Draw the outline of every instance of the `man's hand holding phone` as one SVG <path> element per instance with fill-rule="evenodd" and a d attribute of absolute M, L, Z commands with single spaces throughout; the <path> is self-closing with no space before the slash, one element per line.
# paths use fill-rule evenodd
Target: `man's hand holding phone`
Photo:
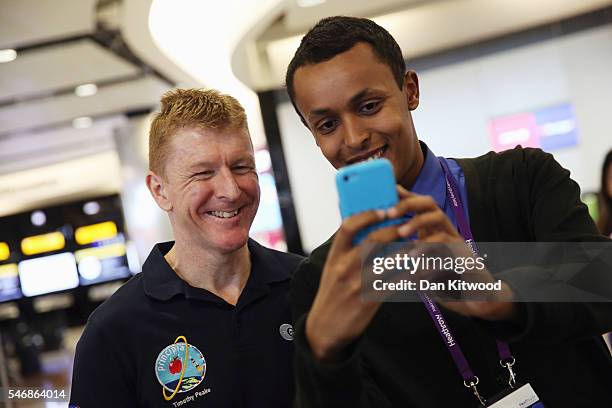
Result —
<path fill-rule="evenodd" d="M 398 190 L 401 200 L 398 205 L 388 211 L 388 217 L 393 218 L 401 217 L 406 213 L 412 212 L 416 214 L 407 222 L 398 227 L 398 234 L 402 239 L 416 234 L 418 243 L 430 243 L 451 244 L 456 252 L 458 247 L 460 252 L 453 255 L 458 256 L 471 256 L 471 251 L 448 217 L 437 205 L 432 197 L 414 194 L 398 185 Z M 497 294 L 495 301 L 440 301 L 441 305 L 460 314 L 493 321 L 509 319 L 515 315 L 515 307 L 512 302 L 514 295 L 511 289 L 506 283 L 502 281 L 502 292 Z M 479 275 L 478 280 L 493 282 L 494 278 L 486 268 Z"/>
<path fill-rule="evenodd" d="M 364 302 L 361 298 L 361 262 L 360 247 L 366 242 L 390 243 L 398 239 L 397 226 L 392 226 L 375 230 L 368 235 L 365 241 L 354 247 L 353 240 L 359 231 L 386 218 L 385 210 L 378 210 L 357 214 L 344 220 L 336 234 L 324 267 L 318 291 L 306 321 L 306 335 L 312 351 L 316 358 L 322 361 L 333 361 L 339 351 L 362 334 L 380 306 L 380 302 Z"/>
<path fill-rule="evenodd" d="M 319 288 L 306 322 L 306 335 L 314 355 L 319 361 L 333 361 L 338 358 L 341 351 L 363 333 L 373 318 L 381 304 L 380 302 L 363 301 L 361 297 L 362 279 L 361 275 L 362 251 L 364 245 L 376 244 L 381 245 L 393 243 L 416 234 L 418 243 L 435 243 L 464 244 L 466 251 L 471 251 L 445 213 L 438 207 L 433 198 L 412 193 L 397 185 L 400 200 L 395 206 L 387 210 L 375 210 L 358 213 L 345 219 L 336 234 L 324 267 Z M 513 293 L 505 283 L 502 296 L 508 301 L 464 301 L 460 302 L 442 301 L 441 305 L 460 314 L 491 320 L 502 320 L 512 318 L 516 310 L 512 301 Z M 415 214 L 410 220 L 402 224 L 386 226 L 372 231 L 357 245 L 353 245 L 356 234 L 365 228 L 388 219 L 400 219 L 409 213 Z"/>

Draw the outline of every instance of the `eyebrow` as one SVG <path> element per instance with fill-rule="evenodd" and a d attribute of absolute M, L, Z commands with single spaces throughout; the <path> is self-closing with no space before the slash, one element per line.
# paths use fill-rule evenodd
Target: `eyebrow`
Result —
<path fill-rule="evenodd" d="M 372 88 L 365 88 L 354 95 L 349 99 L 348 104 L 350 106 L 354 106 L 358 103 L 365 98 L 373 95 L 374 94 L 378 94 L 381 92 Z M 317 109 L 310 111 L 308 115 L 308 119 L 310 119 L 314 116 L 323 116 L 328 114 L 332 112 L 332 110 L 328 108 L 320 108 L 322 109 Z"/>
<path fill-rule="evenodd" d="M 189 170 L 196 171 L 202 168 L 206 168 L 213 167 L 217 166 L 218 162 L 208 161 L 201 161 L 196 163 L 195 163 L 189 167 Z M 238 156 L 235 160 L 232 160 L 231 165 L 234 165 L 238 163 L 245 163 L 254 165 L 255 161 L 254 157 L 250 155 Z"/>
<path fill-rule="evenodd" d="M 250 156 L 245 156 L 237 158 L 236 160 L 232 161 L 232 165 L 238 164 L 240 163 L 244 163 L 252 165 L 255 165 L 255 161 L 254 157 L 249 155 Z"/>
<path fill-rule="evenodd" d="M 190 171 L 196 171 L 202 168 L 214 167 L 214 163 L 206 161 L 202 161 L 192 164 L 189 168 Z"/>

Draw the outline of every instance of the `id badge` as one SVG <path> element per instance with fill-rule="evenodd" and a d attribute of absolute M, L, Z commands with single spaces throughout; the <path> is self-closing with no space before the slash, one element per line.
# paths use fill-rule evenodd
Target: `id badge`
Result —
<path fill-rule="evenodd" d="M 529 383 L 520 385 L 516 388 L 510 388 L 495 396 L 488 400 L 486 407 L 491 408 L 545 408 L 542 402 L 539 401 L 539 398 Z"/>

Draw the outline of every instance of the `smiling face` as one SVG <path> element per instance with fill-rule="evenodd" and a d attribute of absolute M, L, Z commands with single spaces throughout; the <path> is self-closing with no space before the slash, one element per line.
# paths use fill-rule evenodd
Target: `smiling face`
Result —
<path fill-rule="evenodd" d="M 358 43 L 349 50 L 321 63 L 302 66 L 295 73 L 293 81 L 296 105 L 326 159 L 336 168 L 372 158 L 384 157 L 391 161 L 398 182 L 408 189 L 412 186 L 422 166 L 423 158 L 414 127 L 410 111 L 416 109 L 419 101 L 418 80 L 415 73 L 410 71 L 405 75 L 403 88 L 399 88 L 389 67 L 378 60 L 368 43 Z"/>
<path fill-rule="evenodd" d="M 241 248 L 247 243 L 249 230 L 257 211 L 260 195 L 253 151 L 249 135 L 246 129 L 215 130 L 211 129 L 187 128 L 179 131 L 173 137 L 168 147 L 168 153 L 163 177 L 150 173 L 148 180 L 149 186 L 160 207 L 168 212 L 176 241 L 193 245 L 215 252 L 228 253 Z M 156 179 L 159 183 L 157 190 L 154 184 Z"/>

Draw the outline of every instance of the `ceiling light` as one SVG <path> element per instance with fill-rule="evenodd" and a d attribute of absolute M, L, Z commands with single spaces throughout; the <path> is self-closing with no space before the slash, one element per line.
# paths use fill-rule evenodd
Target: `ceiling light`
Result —
<path fill-rule="evenodd" d="M 326 0 L 297 0 L 297 5 L 301 7 L 311 7 L 319 5 L 325 3 Z"/>
<path fill-rule="evenodd" d="M 4 50 L 0 50 L 0 63 L 3 63 L 10 62 L 16 59 L 17 55 L 17 52 L 13 49 L 2 49 Z"/>
<path fill-rule="evenodd" d="M 88 215 L 93 215 L 97 214 L 100 210 L 100 205 L 98 202 L 94 201 L 90 201 L 90 202 L 85 203 L 83 207 L 83 212 Z"/>
<path fill-rule="evenodd" d="M 76 129 L 82 129 L 91 127 L 91 126 L 93 122 L 91 118 L 92 117 L 77 117 L 79 118 L 75 118 L 72 122 L 73 127 Z"/>
<path fill-rule="evenodd" d="M 76 87 L 74 92 L 77 96 L 82 97 L 91 96 L 96 94 L 99 88 L 95 85 L 97 84 L 90 83 L 86 83 L 88 84 L 83 84 Z"/>
<path fill-rule="evenodd" d="M 45 224 L 46 222 L 46 217 L 45 213 L 39 210 L 32 212 L 30 218 L 33 225 L 37 226 L 41 226 Z"/>

